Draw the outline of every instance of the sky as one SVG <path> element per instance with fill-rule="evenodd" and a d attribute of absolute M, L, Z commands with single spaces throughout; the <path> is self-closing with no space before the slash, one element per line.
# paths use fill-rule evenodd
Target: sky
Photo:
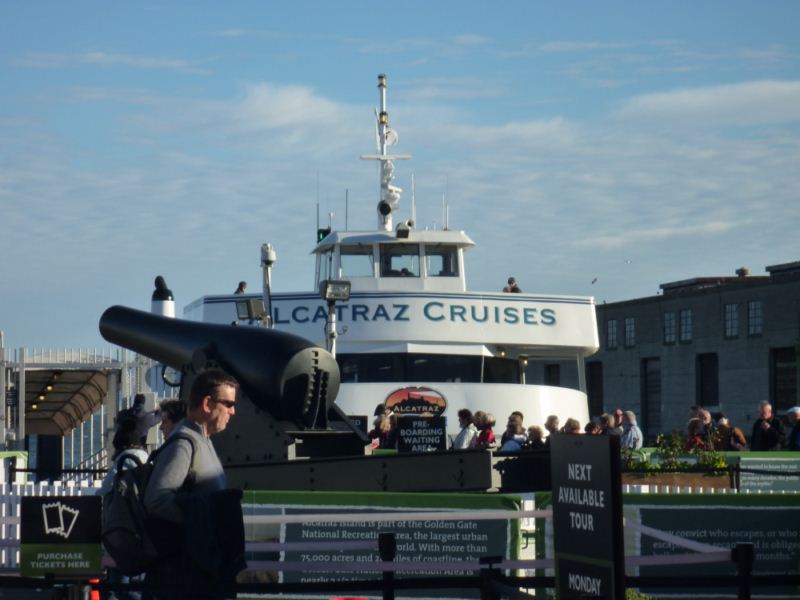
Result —
<path fill-rule="evenodd" d="M 318 205 L 322 223 L 357 231 L 376 228 L 377 167 L 358 156 L 375 152 L 373 112 L 378 103 L 377 74 L 387 74 L 390 123 L 400 136 L 393 151 L 414 157 L 396 165 L 396 184 L 404 189 L 398 220 L 410 217 L 411 174 L 416 184 L 417 227 L 442 228 L 443 198 L 447 198 L 449 228 L 463 230 L 478 244 L 466 254 L 468 290 L 496 292 L 512 274 L 525 292 L 593 296 L 598 303 L 655 295 L 661 283 L 703 276 L 732 275 L 741 265 L 762 276 L 766 266 L 800 260 L 800 47 L 798 2 L 466 2 L 415 0 L 393 3 L 350 1 L 124 2 L 0 1 L 0 327 L 6 348 L 106 347 L 97 329 L 101 312 L 117 303 L 149 311 L 154 278 L 162 274 L 175 295 L 177 311 L 205 294 L 231 293 L 241 279 L 260 289 L 260 244 L 272 242 L 279 256 L 273 275 L 274 291 L 312 291 Z"/>

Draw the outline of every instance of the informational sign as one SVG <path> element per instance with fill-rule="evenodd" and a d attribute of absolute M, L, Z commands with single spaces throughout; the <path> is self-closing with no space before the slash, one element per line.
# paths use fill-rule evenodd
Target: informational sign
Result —
<path fill-rule="evenodd" d="M 800 575 L 800 502 L 795 494 L 763 495 L 744 494 L 720 496 L 690 495 L 681 496 L 648 494 L 625 500 L 625 516 L 662 532 L 681 538 L 727 549 L 734 547 L 738 543 L 753 543 L 754 554 L 753 575 Z M 626 540 L 630 554 L 665 556 L 692 552 L 669 541 L 637 533 Z M 698 575 L 697 564 L 668 565 L 639 567 L 635 574 L 646 576 L 670 576 L 679 581 L 682 576 Z M 760 597 L 800 598 L 800 586 L 765 586 L 757 591 Z M 714 595 L 711 590 L 693 590 L 677 588 L 642 589 L 644 593 L 663 594 L 693 598 Z M 736 566 L 733 562 L 703 563 L 702 573 L 711 576 L 735 576 Z"/>
<path fill-rule="evenodd" d="M 419 568 L 397 572 L 396 578 L 477 575 L 476 571 L 461 568 L 441 569 L 436 563 L 474 561 L 486 556 L 504 556 L 517 559 L 519 550 L 519 520 L 480 520 L 469 517 L 484 510 L 520 510 L 520 498 L 494 494 L 440 494 L 246 492 L 243 498 L 244 515 L 271 514 L 295 515 L 312 514 L 338 515 L 352 514 L 352 521 L 317 520 L 301 523 L 290 523 L 274 528 L 247 528 L 248 542 L 277 541 L 307 545 L 306 549 L 299 548 L 281 552 L 280 560 L 307 564 L 303 571 L 287 571 L 280 574 L 280 581 L 299 583 L 345 581 L 381 578 L 381 571 L 362 569 L 381 560 L 377 550 L 344 548 L 348 542 L 375 542 L 381 533 L 395 533 L 397 546 L 396 563 L 419 562 Z M 445 514 L 454 510 L 463 511 L 465 516 L 459 520 L 444 519 L 408 520 L 404 515 L 409 512 L 441 512 Z M 449 589 L 436 592 L 439 597 L 480 598 L 480 591 L 476 589 Z M 390 512 L 388 517 L 377 522 L 365 520 L 363 516 Z M 430 598 L 430 592 L 404 592 L 404 596 L 422 595 Z M 326 567 L 337 564 L 337 570 L 315 570 L 315 565 Z M 273 573 L 264 573 L 262 579 L 272 577 Z M 325 547 L 314 547 L 322 542 Z"/>
<path fill-rule="evenodd" d="M 40 576 L 50 574 L 61 576 L 83 576 L 101 573 L 101 498 L 97 496 L 53 497 L 32 497 L 21 498 L 21 575 L 26 576 Z"/>
<path fill-rule="evenodd" d="M 749 458 L 741 456 L 739 466 L 744 470 L 740 472 L 740 490 L 750 492 L 800 492 L 800 459 Z"/>
<path fill-rule="evenodd" d="M 437 417 L 402 417 L 398 419 L 398 452 L 403 453 L 415 453 L 439 450 L 446 450 L 446 417 L 435 416 Z"/>
<path fill-rule="evenodd" d="M 551 456 L 554 544 L 557 595 L 562 600 L 587 597 L 620 600 L 625 599 L 619 438 L 613 436 L 563 435 L 554 435 L 551 441 Z"/>

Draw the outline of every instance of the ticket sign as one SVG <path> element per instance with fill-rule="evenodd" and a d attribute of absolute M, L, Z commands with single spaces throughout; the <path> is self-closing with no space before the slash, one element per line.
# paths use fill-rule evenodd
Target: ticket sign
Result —
<path fill-rule="evenodd" d="M 40 576 L 50 574 L 67 577 L 92 575 L 101 573 L 101 498 L 97 496 L 53 497 L 32 497 L 21 498 L 21 549 L 20 553 L 21 571 L 22 576 Z"/>
<path fill-rule="evenodd" d="M 613 600 L 624 600 L 624 552 L 622 530 L 622 506 L 619 438 L 615 436 L 598 436 L 561 434 L 553 436 L 551 443 L 554 545 L 557 592 L 559 599 L 598 598 Z"/>

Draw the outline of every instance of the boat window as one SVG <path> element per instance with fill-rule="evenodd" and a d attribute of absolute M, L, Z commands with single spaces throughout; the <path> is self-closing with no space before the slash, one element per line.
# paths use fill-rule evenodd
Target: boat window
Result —
<path fill-rule="evenodd" d="M 459 275 L 458 268 L 458 254 L 456 246 L 446 245 L 426 245 L 426 269 L 429 277 L 454 277 Z"/>
<path fill-rule="evenodd" d="M 357 277 L 372 277 L 374 273 L 373 266 L 374 260 L 372 246 L 368 245 L 359 245 L 355 246 L 342 246 L 340 250 L 341 278 Z"/>
<path fill-rule="evenodd" d="M 341 381 L 345 383 L 360 382 L 446 382 L 479 383 L 481 372 L 481 356 L 423 354 L 337 354 L 337 360 L 340 367 Z"/>
<path fill-rule="evenodd" d="M 381 277 L 419 277 L 420 273 L 420 262 L 419 257 L 420 249 L 418 244 L 380 244 Z"/>
<path fill-rule="evenodd" d="M 318 254 L 317 273 L 317 281 L 318 283 L 328 279 L 335 279 L 332 273 L 333 254 L 332 249 Z"/>
<path fill-rule="evenodd" d="M 487 357 L 484 362 L 483 382 L 488 383 L 518 383 L 521 381 L 520 376 L 520 366 L 519 361 L 515 359 L 492 357 Z"/>

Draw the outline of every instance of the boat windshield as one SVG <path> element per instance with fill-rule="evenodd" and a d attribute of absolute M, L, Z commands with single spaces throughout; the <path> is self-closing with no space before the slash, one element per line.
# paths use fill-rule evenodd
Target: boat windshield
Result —
<path fill-rule="evenodd" d="M 419 244 L 380 244 L 380 255 L 381 277 L 420 277 L 420 249 Z"/>
<path fill-rule="evenodd" d="M 435 244 L 437 245 L 426 245 L 425 250 L 426 271 L 429 277 L 455 277 L 459 275 L 458 268 L 458 253 L 456 247 L 449 245 Z"/>
<path fill-rule="evenodd" d="M 340 278 L 365 277 L 372 277 L 374 274 L 374 263 L 373 250 L 371 245 L 357 245 L 353 246 L 342 246 L 340 249 L 340 267 L 341 269 Z"/>

